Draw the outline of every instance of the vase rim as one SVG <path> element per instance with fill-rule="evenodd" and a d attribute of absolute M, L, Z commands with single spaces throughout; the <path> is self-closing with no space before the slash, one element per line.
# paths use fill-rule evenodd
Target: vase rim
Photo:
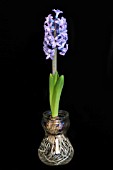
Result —
<path fill-rule="evenodd" d="M 65 118 L 69 117 L 69 112 L 65 110 L 59 110 L 59 113 L 57 117 L 60 117 Z M 48 111 L 43 112 L 43 116 L 46 117 L 50 116 L 51 115 L 51 111 L 50 110 L 46 110 Z"/>

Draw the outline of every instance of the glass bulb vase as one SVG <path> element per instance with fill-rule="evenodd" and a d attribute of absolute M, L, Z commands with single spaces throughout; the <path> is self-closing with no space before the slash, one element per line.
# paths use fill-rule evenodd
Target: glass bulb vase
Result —
<path fill-rule="evenodd" d="M 60 109 L 58 116 L 59 117 L 52 117 L 50 111 L 47 111 L 43 113 L 42 124 L 43 129 L 44 127 L 45 135 L 40 145 L 38 150 L 38 154 L 39 158 L 44 164 L 53 166 L 56 165 L 63 165 L 69 163 L 73 157 L 74 153 L 74 150 L 66 134 L 68 129 L 70 125 L 69 114 L 67 111 L 61 110 Z"/>

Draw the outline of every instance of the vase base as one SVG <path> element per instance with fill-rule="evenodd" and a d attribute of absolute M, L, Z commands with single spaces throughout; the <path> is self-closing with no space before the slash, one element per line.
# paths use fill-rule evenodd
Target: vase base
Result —
<path fill-rule="evenodd" d="M 74 150 L 68 138 L 66 137 L 62 134 L 63 135 L 52 136 L 52 135 L 45 137 L 41 143 L 41 144 L 38 150 L 38 154 L 39 158 L 44 164 L 52 166 L 59 165 L 64 165 L 70 162 L 73 157 L 74 153 Z"/>

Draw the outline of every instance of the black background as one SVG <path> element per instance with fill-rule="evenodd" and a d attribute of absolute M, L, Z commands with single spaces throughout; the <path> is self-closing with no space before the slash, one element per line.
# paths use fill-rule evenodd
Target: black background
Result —
<path fill-rule="evenodd" d="M 43 51 L 43 39 L 44 33 L 43 26 L 46 16 L 51 13 L 52 9 L 59 9 L 64 12 L 63 16 L 67 19 L 68 24 L 69 44 L 69 49 L 65 56 L 58 55 L 58 70 L 59 74 L 64 74 L 65 78 L 65 82 L 60 103 L 60 109 L 67 110 L 70 114 L 71 125 L 67 134 L 75 150 L 75 154 L 73 159 L 68 165 L 55 167 L 57 169 L 63 168 L 90 169 L 107 167 L 107 169 L 112 168 L 113 152 L 113 67 L 113 14 L 112 5 L 107 3 L 94 3 L 63 1 L 24 1 L 8 1 L 2 0 L 0 3 L 0 86 L 0 95 L 1 99 L 0 104 L 0 123 L 1 127 L 0 138 L 1 143 L 0 148 L 1 159 L 0 160 L 0 168 L 4 169 L 7 167 L 14 170 L 21 169 L 45 169 L 49 167 L 40 162 L 37 154 L 37 150 L 44 136 L 44 132 L 41 126 L 42 113 L 46 110 L 49 110 L 48 77 L 51 71 L 51 60 L 45 60 L 46 57 Z"/>

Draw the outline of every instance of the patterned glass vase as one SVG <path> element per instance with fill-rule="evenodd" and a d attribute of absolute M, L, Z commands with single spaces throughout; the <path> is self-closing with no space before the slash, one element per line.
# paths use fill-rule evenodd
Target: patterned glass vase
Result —
<path fill-rule="evenodd" d="M 66 164 L 70 162 L 74 154 L 74 150 L 67 136 L 66 137 L 66 133 L 70 125 L 69 114 L 67 111 L 61 110 L 60 109 L 58 117 L 51 118 L 51 112 L 49 111 L 47 111 L 43 113 L 42 124 L 43 127 L 45 132 L 45 136 L 42 141 L 39 147 L 38 151 L 38 155 L 40 159 L 44 164 L 53 166 L 56 165 L 62 165 Z"/>

